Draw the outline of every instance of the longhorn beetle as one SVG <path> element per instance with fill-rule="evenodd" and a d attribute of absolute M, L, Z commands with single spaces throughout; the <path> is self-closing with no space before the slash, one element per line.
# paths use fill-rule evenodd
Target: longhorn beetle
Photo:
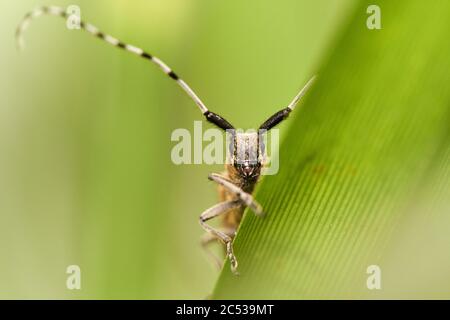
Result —
<path fill-rule="evenodd" d="M 236 275 L 238 263 L 233 252 L 232 242 L 246 206 L 250 207 L 256 215 L 263 216 L 263 211 L 261 205 L 255 201 L 251 194 L 260 176 L 265 160 L 265 153 L 263 144 L 261 140 L 261 133 L 269 130 L 288 117 L 312 83 L 315 77 L 312 77 L 288 105 L 268 118 L 259 128 L 258 132 L 246 133 L 239 132 L 226 120 L 221 116 L 209 110 L 188 84 L 160 59 L 139 48 L 121 41 L 101 31 L 91 24 L 80 20 L 79 27 L 94 36 L 114 46 L 125 50 L 152 62 L 179 85 L 194 102 L 208 121 L 220 128 L 231 133 L 232 138 L 230 144 L 230 161 L 225 166 L 225 170 L 222 174 L 212 173 L 207 177 L 219 185 L 219 194 L 222 202 L 204 211 L 200 216 L 199 221 L 206 233 L 202 240 L 202 246 L 206 249 L 209 243 L 219 240 L 225 244 L 226 254 L 231 263 L 231 269 Z M 22 35 L 32 19 L 44 15 L 52 15 L 67 19 L 71 16 L 62 8 L 53 6 L 45 6 L 36 9 L 26 14 L 16 31 L 16 37 L 19 47 L 23 46 Z M 223 229 L 213 228 L 205 222 L 219 216 L 223 216 Z M 220 268 L 221 260 L 208 251 L 215 259 Z"/>

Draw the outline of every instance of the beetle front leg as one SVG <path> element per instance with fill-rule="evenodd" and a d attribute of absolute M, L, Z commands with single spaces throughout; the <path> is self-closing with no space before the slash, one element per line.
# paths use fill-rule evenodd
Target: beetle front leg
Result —
<path fill-rule="evenodd" d="M 244 191 L 226 178 L 219 174 L 215 173 L 211 173 L 208 177 L 209 179 L 214 181 L 218 183 L 224 187 L 230 192 L 237 196 L 241 202 L 252 209 L 255 214 L 259 216 L 263 216 L 264 214 L 262 207 L 253 197 L 252 195 Z"/>
<path fill-rule="evenodd" d="M 206 225 L 206 221 L 225 213 L 232 209 L 236 208 L 242 205 L 241 200 L 232 200 L 228 201 L 222 202 L 208 209 L 201 214 L 199 220 L 200 224 L 204 230 L 213 235 L 218 239 L 222 241 L 226 246 L 227 256 L 231 263 L 231 270 L 234 274 L 238 274 L 237 269 L 238 263 L 234 254 L 232 244 L 233 237 L 232 237 L 224 232 L 216 229 L 207 224 Z"/>
<path fill-rule="evenodd" d="M 204 250 L 207 254 L 214 262 L 218 270 L 219 268 L 219 271 L 222 267 L 223 262 L 222 261 L 218 256 L 211 251 L 209 247 L 210 245 L 211 244 L 220 240 L 215 234 L 211 233 L 206 233 L 202 236 L 201 241 L 201 245 Z M 234 236 L 236 231 L 233 227 L 228 229 L 223 229 L 217 230 L 226 234 L 232 238 L 234 238 Z"/>

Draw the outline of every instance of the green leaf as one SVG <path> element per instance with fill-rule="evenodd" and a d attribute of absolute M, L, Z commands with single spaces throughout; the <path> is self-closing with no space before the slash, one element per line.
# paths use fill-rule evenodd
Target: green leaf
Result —
<path fill-rule="evenodd" d="M 382 30 L 369 30 L 366 26 L 368 2 L 361 3 L 348 22 L 347 26 L 318 73 L 318 80 L 287 124 L 279 127 L 288 132 L 280 150 L 280 172 L 275 176 L 264 177 L 255 196 L 269 214 L 264 218 L 258 218 L 250 212 L 246 213 L 234 243 L 241 276 L 232 276 L 227 262 L 216 285 L 213 298 L 223 299 L 232 298 L 292 298 L 450 297 L 450 264 L 449 177 L 450 137 L 449 133 L 450 115 L 450 41 L 450 3 L 442 1 L 380 1 Z M 366 270 L 372 264 L 381 268 L 381 290 L 368 290 Z"/>

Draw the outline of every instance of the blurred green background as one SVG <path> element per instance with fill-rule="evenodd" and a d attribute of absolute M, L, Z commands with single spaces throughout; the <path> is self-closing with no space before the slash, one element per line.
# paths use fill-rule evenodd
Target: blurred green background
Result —
<path fill-rule="evenodd" d="M 177 128 L 192 128 L 194 120 L 202 119 L 197 108 L 174 83 L 148 62 L 101 42 L 85 33 L 66 29 L 63 19 L 45 16 L 33 22 L 25 34 L 26 49 L 19 53 L 14 42 L 15 28 L 25 13 L 40 5 L 80 5 L 82 18 L 124 41 L 143 48 L 163 59 L 191 85 L 209 107 L 240 128 L 255 127 L 290 100 L 317 68 L 338 36 L 355 4 L 354 0 L 328 0 L 312 1 L 286 0 L 280 2 L 264 1 L 155 0 L 151 1 L 5 1 L 0 2 L 1 67 L 0 90 L 0 298 L 203 298 L 212 292 L 218 274 L 201 251 L 198 240 L 203 232 L 198 223 L 199 214 L 217 201 L 215 185 L 206 179 L 208 172 L 222 170 L 221 166 L 194 165 L 174 166 L 170 160 L 170 133 Z M 82 291 L 66 289 L 66 267 L 73 264 L 80 265 L 82 274 Z"/>

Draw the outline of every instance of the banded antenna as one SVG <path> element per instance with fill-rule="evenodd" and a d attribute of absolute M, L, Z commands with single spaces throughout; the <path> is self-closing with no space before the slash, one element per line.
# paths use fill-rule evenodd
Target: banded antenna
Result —
<path fill-rule="evenodd" d="M 112 36 L 101 32 L 98 28 L 91 24 L 81 20 L 79 23 L 80 28 L 86 31 L 92 35 L 116 47 L 132 53 L 140 57 L 150 61 L 156 65 L 167 75 L 177 83 L 195 103 L 206 118 L 206 120 L 225 130 L 234 128 L 230 123 L 219 115 L 209 110 L 198 96 L 185 81 L 178 76 L 165 62 L 140 48 L 123 42 Z M 18 26 L 16 32 L 16 39 L 19 50 L 24 47 L 23 34 L 33 19 L 45 15 L 59 16 L 64 19 L 68 19 L 70 16 L 63 8 L 55 6 L 42 6 L 26 14 L 21 22 Z"/>

